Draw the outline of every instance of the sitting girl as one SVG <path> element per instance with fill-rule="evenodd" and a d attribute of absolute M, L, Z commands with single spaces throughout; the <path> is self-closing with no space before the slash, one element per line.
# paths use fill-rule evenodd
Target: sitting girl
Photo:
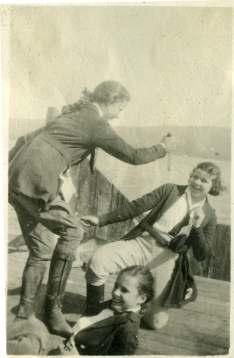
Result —
<path fill-rule="evenodd" d="M 130 355 L 135 353 L 138 343 L 138 333 L 141 317 L 147 304 L 153 297 L 154 291 L 153 286 L 154 280 L 150 271 L 141 266 L 132 266 L 124 269 L 119 273 L 112 292 L 112 300 L 102 304 L 102 310 L 98 315 L 90 317 L 81 317 L 75 326 L 74 333 L 60 350 L 63 355 L 77 354 L 84 355 Z"/>
<path fill-rule="evenodd" d="M 168 321 L 168 307 L 178 307 L 195 299 L 197 294 L 196 286 L 191 272 L 187 255 L 187 251 L 191 249 L 194 256 L 198 261 L 204 260 L 207 256 L 212 254 L 212 247 L 211 243 L 216 229 L 216 217 L 214 209 L 209 205 L 208 195 L 218 195 L 222 187 L 220 170 L 217 165 L 210 162 L 204 162 L 197 165 L 192 171 L 188 180 L 188 185 L 165 184 L 140 198 L 125 204 L 113 211 L 99 217 L 93 216 L 86 216 L 82 218 L 83 225 L 87 227 L 94 225 L 102 226 L 134 218 L 146 212 L 144 219 L 122 238 L 118 241 L 109 243 L 98 249 L 94 254 L 89 263 L 86 275 L 87 283 L 87 304 L 86 313 L 92 314 L 97 313 L 104 296 L 104 285 L 108 276 L 128 266 L 135 265 L 144 265 L 155 272 L 157 279 L 157 283 L 155 299 L 143 320 L 153 329 L 161 329 Z"/>

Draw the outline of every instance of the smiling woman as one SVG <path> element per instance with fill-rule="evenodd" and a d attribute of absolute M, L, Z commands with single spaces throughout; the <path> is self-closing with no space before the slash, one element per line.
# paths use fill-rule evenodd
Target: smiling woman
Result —
<path fill-rule="evenodd" d="M 205 198 L 208 193 L 214 196 L 218 196 L 223 189 L 221 182 L 221 173 L 219 167 L 213 163 L 209 162 L 205 162 L 199 164 L 194 170 L 191 175 L 189 179 L 189 185 L 191 192 L 192 198 L 195 200 L 200 200 L 203 198 Z"/>
<path fill-rule="evenodd" d="M 159 329 L 168 322 L 167 308 L 178 307 L 196 299 L 197 291 L 194 279 L 191 274 L 187 253 L 191 248 L 194 258 L 199 262 L 212 255 L 212 241 L 216 226 L 216 215 L 208 200 L 208 194 L 218 195 L 222 188 L 220 170 L 217 165 L 210 162 L 203 162 L 196 166 L 189 177 L 187 186 L 168 183 L 137 199 L 99 217 L 87 216 L 81 218 L 85 226 L 102 226 L 131 219 L 149 211 L 142 221 L 123 237 L 119 241 L 113 242 L 103 246 L 96 251 L 90 261 L 86 276 L 89 288 L 87 292 L 87 308 L 91 311 L 98 310 L 104 291 L 104 285 L 109 275 L 116 273 L 121 269 L 135 264 L 144 265 L 154 271 L 156 276 L 156 297 L 151 307 L 146 313 L 144 317 L 145 322 L 152 328 Z"/>
<path fill-rule="evenodd" d="M 91 92 L 85 90 L 80 100 L 74 104 L 63 108 L 62 113 L 44 127 L 19 139 L 9 155 L 10 162 L 9 169 L 9 203 L 14 207 L 26 242 L 30 252 L 23 274 L 21 296 L 17 314 L 18 319 L 25 319 L 34 314 L 34 306 L 46 269 L 47 261 L 51 261 L 47 294 L 46 299 L 47 322 L 51 332 L 65 336 L 70 334 L 71 328 L 64 318 L 61 308 L 61 302 L 79 243 L 80 231 L 78 227 L 76 214 L 72 209 L 69 202 L 70 193 L 66 189 L 65 180 L 72 166 L 78 165 L 90 155 L 90 168 L 92 173 L 94 169 L 95 149 L 100 148 L 113 157 L 133 165 L 139 165 L 151 162 L 166 156 L 168 150 L 169 138 L 163 138 L 161 143 L 145 148 L 134 148 L 122 139 L 107 122 L 118 116 L 130 100 L 130 96 L 126 88 L 117 81 L 110 80 L 102 82 Z M 58 235 L 59 239 L 55 248 L 48 231 Z"/>
<path fill-rule="evenodd" d="M 154 295 L 153 286 L 153 278 L 149 270 L 145 269 L 140 266 L 132 266 L 124 269 L 120 272 L 116 280 L 112 293 L 112 302 L 111 306 L 114 310 L 118 312 L 131 311 L 131 310 L 143 312 L 147 303 L 152 300 Z"/>
<path fill-rule="evenodd" d="M 189 181 L 189 186 L 191 193 L 191 197 L 194 202 L 204 199 L 209 192 L 212 186 L 212 179 L 208 173 L 203 171 L 199 169 L 195 169 L 193 173 L 191 175 Z"/>
<path fill-rule="evenodd" d="M 74 333 L 62 347 L 62 353 L 72 354 L 75 347 L 81 355 L 127 355 L 134 354 L 138 344 L 138 332 L 140 325 L 140 320 L 144 311 L 145 305 L 152 300 L 154 293 L 153 287 L 154 283 L 153 277 L 150 271 L 142 266 L 135 265 L 121 270 L 115 283 L 112 293 L 112 300 L 106 302 L 102 304 L 101 313 L 91 317 L 82 316 L 78 321 L 74 329 Z"/>

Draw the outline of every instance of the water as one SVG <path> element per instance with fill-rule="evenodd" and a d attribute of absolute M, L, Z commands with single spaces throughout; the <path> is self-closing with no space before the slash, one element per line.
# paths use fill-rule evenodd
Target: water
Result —
<path fill-rule="evenodd" d="M 231 166 L 230 161 L 224 160 L 217 160 L 185 155 L 172 155 L 170 161 L 170 171 L 168 167 L 168 157 L 164 158 L 148 164 L 137 166 L 130 165 L 112 157 L 101 150 L 98 150 L 96 166 L 110 182 L 111 182 L 130 200 L 137 198 L 165 183 L 187 184 L 188 177 L 194 167 L 200 162 L 206 161 L 208 160 L 213 161 L 220 166 L 225 187 L 226 185 L 226 189 L 219 197 L 211 197 L 209 198 L 211 205 L 215 208 L 219 223 L 230 224 L 230 196 Z M 15 140 L 11 140 L 9 144 L 10 148 L 14 145 Z"/>
<path fill-rule="evenodd" d="M 97 167 L 106 177 L 112 183 L 130 200 L 135 199 L 153 190 L 157 187 L 167 182 L 186 185 L 188 180 L 189 175 L 194 167 L 199 163 L 205 161 L 204 158 L 194 157 L 190 157 L 186 155 L 171 155 L 171 166 L 169 171 L 168 168 L 168 161 L 167 157 L 148 164 L 137 166 L 133 166 L 122 162 L 114 158 L 99 150 L 97 157 Z M 216 161 L 215 162 L 221 169 L 224 184 L 227 188 L 220 196 L 216 197 L 209 196 L 209 200 L 212 206 L 215 208 L 219 223 L 223 223 L 230 224 L 230 176 L 231 171 L 230 162 L 226 161 Z"/>

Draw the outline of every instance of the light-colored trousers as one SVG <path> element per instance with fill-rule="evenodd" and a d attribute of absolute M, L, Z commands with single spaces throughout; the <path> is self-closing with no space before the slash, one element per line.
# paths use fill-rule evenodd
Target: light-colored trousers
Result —
<path fill-rule="evenodd" d="M 173 272 L 178 254 L 174 253 L 170 249 L 159 246 L 154 239 L 149 236 L 145 236 L 130 240 L 122 240 L 107 244 L 99 248 L 94 254 L 90 260 L 86 276 L 87 282 L 92 285 L 99 286 L 105 283 L 109 275 L 118 273 L 121 270 L 129 266 L 136 265 L 142 265 L 148 267 L 154 275 L 155 281 L 155 285 L 154 289 L 155 293 L 155 298 L 151 306 L 151 310 L 155 313 L 163 310 L 160 303 L 160 298 L 162 297 L 162 293 L 166 285 L 170 279 Z"/>

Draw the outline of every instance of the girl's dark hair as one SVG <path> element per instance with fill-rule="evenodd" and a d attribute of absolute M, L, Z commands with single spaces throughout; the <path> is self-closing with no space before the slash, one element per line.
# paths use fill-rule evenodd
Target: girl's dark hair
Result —
<path fill-rule="evenodd" d="M 117 81 L 105 81 L 96 86 L 96 87 L 92 93 L 85 88 L 82 92 L 81 99 L 74 103 L 63 107 L 62 114 L 64 114 L 75 111 L 78 111 L 82 105 L 89 103 L 96 102 L 100 104 L 106 104 L 104 105 L 112 104 L 117 102 L 121 102 L 130 101 L 130 95 L 126 88 L 122 84 Z"/>
<path fill-rule="evenodd" d="M 154 278 L 152 274 L 149 269 L 144 267 L 140 265 L 133 265 L 135 266 L 130 266 L 120 271 L 118 278 L 120 277 L 124 274 L 126 274 L 133 277 L 137 277 L 138 279 L 138 288 L 139 294 L 143 294 L 146 296 L 146 300 L 141 306 L 141 314 L 142 312 L 143 314 L 146 309 L 147 305 L 154 297 Z"/>
<path fill-rule="evenodd" d="M 211 162 L 204 162 L 200 163 L 194 168 L 192 174 L 196 169 L 200 169 L 206 172 L 210 175 L 214 177 L 212 180 L 212 186 L 209 192 L 210 195 L 216 196 L 220 194 L 220 192 L 224 190 L 224 186 L 222 185 L 221 176 L 221 172 L 219 167 L 215 164 Z"/>

